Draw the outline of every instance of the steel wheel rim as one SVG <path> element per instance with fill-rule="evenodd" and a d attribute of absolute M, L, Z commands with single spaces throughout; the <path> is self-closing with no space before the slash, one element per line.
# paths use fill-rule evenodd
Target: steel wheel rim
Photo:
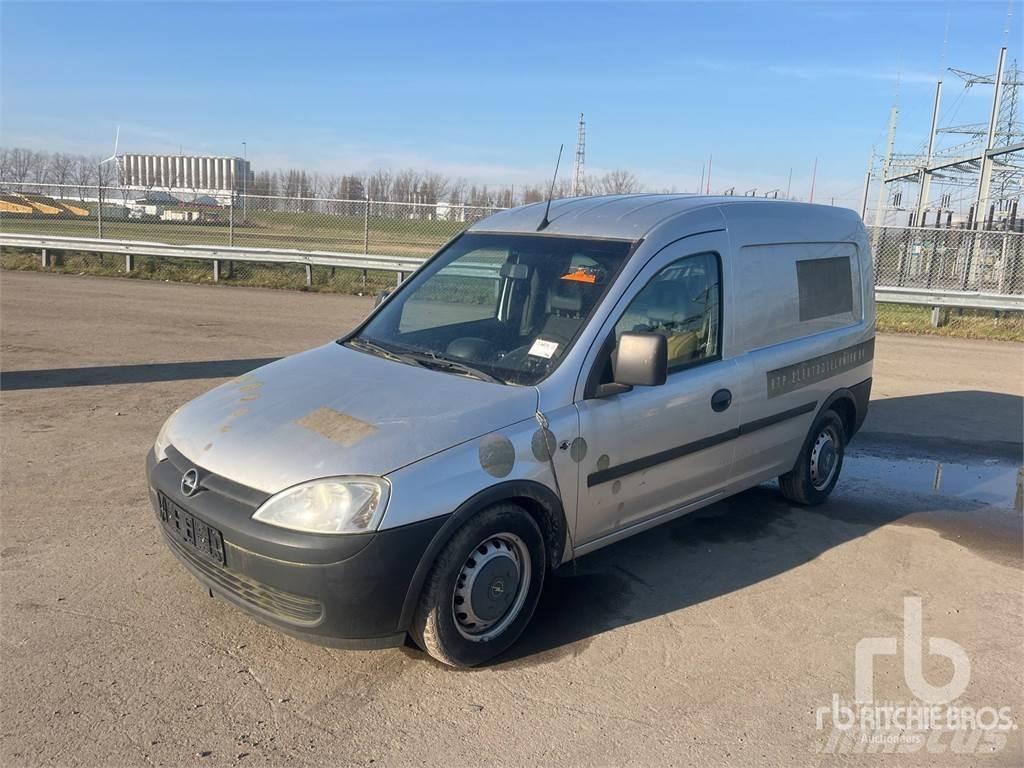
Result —
<path fill-rule="evenodd" d="M 810 475 L 811 483 L 815 490 L 821 491 L 827 487 L 833 480 L 838 470 L 841 457 L 841 444 L 838 435 L 833 426 L 825 426 L 818 435 L 812 447 L 810 458 Z"/>
<path fill-rule="evenodd" d="M 531 557 L 525 542 L 517 535 L 505 532 L 487 537 L 477 545 L 460 568 L 452 596 L 452 615 L 456 627 L 462 637 L 473 642 L 485 642 L 501 634 L 519 615 L 529 590 L 531 577 Z"/>

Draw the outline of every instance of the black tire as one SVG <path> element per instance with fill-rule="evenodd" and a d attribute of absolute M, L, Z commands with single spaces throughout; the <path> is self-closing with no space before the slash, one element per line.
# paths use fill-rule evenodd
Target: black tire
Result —
<path fill-rule="evenodd" d="M 504 502 L 480 512 L 459 529 L 438 555 L 422 591 L 411 629 L 412 637 L 422 649 L 440 662 L 456 667 L 471 667 L 486 662 L 509 648 L 524 630 L 535 610 L 543 585 L 546 569 L 546 555 L 544 538 L 536 522 L 521 506 Z M 518 578 L 515 594 L 507 598 L 504 583 Z M 485 619 L 476 624 L 476 608 Z M 468 605 L 469 615 L 459 609 Z"/>
<path fill-rule="evenodd" d="M 842 420 L 834 411 L 826 410 L 817 417 L 810 431 L 794 468 L 778 478 L 780 487 L 785 498 L 794 503 L 809 506 L 821 504 L 829 497 L 839 478 L 845 453 L 846 435 Z M 829 447 L 832 452 L 832 460 L 827 459 Z"/>

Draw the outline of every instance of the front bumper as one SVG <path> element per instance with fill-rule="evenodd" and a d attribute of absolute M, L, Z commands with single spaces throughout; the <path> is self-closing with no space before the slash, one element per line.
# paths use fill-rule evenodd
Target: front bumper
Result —
<path fill-rule="evenodd" d="M 269 496 L 208 473 L 170 448 L 168 460 L 157 462 L 152 450 L 146 460 L 151 499 L 163 538 L 171 551 L 204 586 L 266 624 L 313 643 L 350 648 L 375 648 L 402 645 L 408 627 L 402 626 L 402 613 L 417 566 L 446 518 L 440 517 L 380 532 L 354 535 L 308 535 L 251 520 L 252 513 Z M 158 494 L 223 535 L 224 561 L 223 566 L 182 541 L 162 523 Z M 188 498 L 180 490 L 182 474 L 193 467 L 198 471 L 200 490 Z"/>

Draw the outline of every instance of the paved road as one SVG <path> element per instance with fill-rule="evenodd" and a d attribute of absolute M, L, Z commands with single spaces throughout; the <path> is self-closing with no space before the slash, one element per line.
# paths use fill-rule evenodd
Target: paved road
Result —
<path fill-rule="evenodd" d="M 816 710 L 854 694 L 854 648 L 863 637 L 902 636 L 904 596 L 922 598 L 925 636 L 949 638 L 966 649 L 972 670 L 961 704 L 1011 708 L 1015 722 L 1024 721 L 1021 517 L 1012 511 L 1013 484 L 1020 455 L 1024 348 L 1018 345 L 888 336 L 878 338 L 873 411 L 831 503 L 813 511 L 788 506 L 769 485 L 595 553 L 550 581 L 534 622 L 520 643 L 495 666 L 462 673 L 443 668 L 413 649 L 350 653 L 307 645 L 264 628 L 204 593 L 161 544 L 146 497 L 142 460 L 162 420 L 177 404 L 254 365 L 332 339 L 369 309 L 369 300 L 351 297 L 4 272 L 0 277 L 2 400 L 0 535 L 0 763 L 6 765 L 511 764 L 827 764 L 836 758 L 820 751 L 830 732 L 816 729 Z M 983 740 L 980 754 L 850 755 L 850 763 L 1020 765 L 1024 760 L 1021 731 L 1012 731 L 999 751 Z M 905 700 L 912 696 L 897 658 L 880 657 L 875 664 L 875 700 Z M 949 662 L 926 655 L 924 674 L 936 686 L 950 679 Z M 943 461 L 940 490 L 934 492 L 936 461 Z"/>

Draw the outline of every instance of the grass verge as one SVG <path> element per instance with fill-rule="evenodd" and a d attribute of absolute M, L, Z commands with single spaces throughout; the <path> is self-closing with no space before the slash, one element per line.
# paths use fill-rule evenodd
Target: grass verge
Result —
<path fill-rule="evenodd" d="M 995 312 L 990 310 L 948 309 L 948 322 L 938 327 L 933 327 L 931 321 L 931 308 L 925 305 L 887 304 L 877 304 L 877 331 L 889 333 L 903 333 L 977 339 L 1024 342 L 1024 312 Z"/>
<path fill-rule="evenodd" d="M 67 251 L 58 266 L 43 268 L 38 253 L 6 248 L 0 251 L 0 268 L 10 270 L 37 271 L 197 283 L 214 283 L 212 265 L 207 262 L 185 259 L 137 257 L 133 271 L 125 272 L 124 256 Z M 263 264 L 237 261 L 222 263 L 220 284 L 354 294 L 374 294 L 395 284 L 395 275 L 389 272 L 318 266 L 313 267 L 312 285 L 307 287 L 305 271 L 302 265 Z M 901 333 L 1024 342 L 1024 313 L 950 309 L 947 322 L 938 328 L 931 326 L 931 307 L 903 304 L 878 304 L 877 309 L 877 331 L 889 333 Z"/>
<path fill-rule="evenodd" d="M 0 268 L 7 270 L 44 272 L 196 283 L 214 283 L 212 263 L 204 261 L 172 258 L 136 257 L 133 270 L 126 272 L 124 256 L 119 255 L 78 252 L 64 252 L 54 266 L 43 268 L 38 254 L 16 249 L 3 248 L 0 252 Z M 251 262 L 223 261 L 218 284 L 363 295 L 376 293 L 395 284 L 395 276 L 392 272 L 321 266 L 312 266 L 312 284 L 307 286 L 304 266 L 296 264 L 264 264 Z"/>

